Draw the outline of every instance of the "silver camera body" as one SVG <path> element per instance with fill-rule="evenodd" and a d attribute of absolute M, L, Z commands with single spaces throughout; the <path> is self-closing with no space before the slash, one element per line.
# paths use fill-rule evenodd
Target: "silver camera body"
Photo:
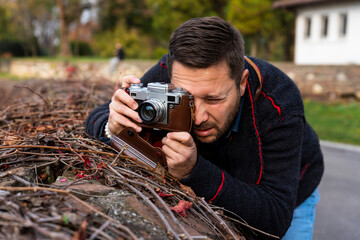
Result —
<path fill-rule="evenodd" d="M 138 84 L 133 84 L 127 89 L 128 93 L 139 105 L 137 111 L 140 117 L 144 123 L 150 124 L 169 125 L 169 112 L 177 106 L 181 104 L 182 99 L 185 95 L 189 95 L 187 91 L 186 91 L 181 88 L 174 88 L 173 84 L 162 83 L 158 82 L 154 82 L 152 83 L 148 83 L 147 87 L 143 87 L 142 83 Z"/>

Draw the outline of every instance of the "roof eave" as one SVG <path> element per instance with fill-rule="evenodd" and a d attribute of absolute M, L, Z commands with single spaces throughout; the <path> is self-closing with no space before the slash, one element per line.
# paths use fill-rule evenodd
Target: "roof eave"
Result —
<path fill-rule="evenodd" d="M 281 0 L 279 1 L 275 1 L 272 6 L 274 8 L 281 8 L 290 9 L 294 9 L 298 7 L 311 5 L 316 4 L 330 2 L 334 2 L 338 0 L 289 0 L 283 1 L 285 0 Z"/>

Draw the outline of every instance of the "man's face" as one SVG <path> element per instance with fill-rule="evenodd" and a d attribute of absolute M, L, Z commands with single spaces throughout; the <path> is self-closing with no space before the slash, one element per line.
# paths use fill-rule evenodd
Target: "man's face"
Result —
<path fill-rule="evenodd" d="M 194 132 L 196 137 L 200 142 L 207 143 L 211 143 L 219 139 L 230 127 L 238 111 L 240 102 L 240 98 L 244 93 L 248 74 L 248 70 L 245 70 L 243 76 L 239 90 L 235 85 L 235 81 L 229 77 L 229 69 L 225 61 L 217 65 L 202 69 L 189 68 L 174 60 L 172 67 L 172 83 L 177 87 L 181 87 L 191 93 L 194 97 L 195 109 L 195 121 Z"/>

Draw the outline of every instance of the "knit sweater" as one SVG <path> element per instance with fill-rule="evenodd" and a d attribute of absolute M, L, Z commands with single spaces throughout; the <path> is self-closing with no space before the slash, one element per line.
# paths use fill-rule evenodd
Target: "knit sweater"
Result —
<path fill-rule="evenodd" d="M 198 159 L 190 175 L 185 179 L 181 179 L 182 183 L 191 187 L 198 196 L 239 216 L 251 226 L 280 237 L 284 235 L 290 225 L 294 209 L 306 199 L 319 185 L 324 169 L 323 157 L 321 152 L 317 135 L 305 120 L 303 102 L 299 91 L 293 81 L 280 70 L 271 64 L 256 58 L 250 58 L 257 66 L 262 76 L 263 85 L 259 99 L 255 102 L 255 92 L 259 85 L 259 80 L 255 71 L 249 63 L 245 62 L 245 69 L 249 69 L 249 73 L 240 121 L 236 127 L 237 131 L 230 129 L 228 134 L 212 144 L 197 143 Z M 109 140 L 102 136 L 103 130 L 109 114 L 109 102 L 91 112 L 86 123 L 86 129 L 87 133 L 104 141 Z M 170 82 L 166 65 L 166 55 L 158 63 L 144 75 L 141 79 L 145 86 L 151 81 Z"/>

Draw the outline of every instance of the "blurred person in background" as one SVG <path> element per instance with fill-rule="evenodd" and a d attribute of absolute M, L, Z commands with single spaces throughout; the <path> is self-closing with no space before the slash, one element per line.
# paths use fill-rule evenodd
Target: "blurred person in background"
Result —
<path fill-rule="evenodd" d="M 117 42 L 115 45 L 115 55 L 114 57 L 110 59 L 110 66 L 109 70 L 110 74 L 114 73 L 116 70 L 119 64 L 124 58 L 125 54 L 124 55 L 124 50 L 121 43 Z"/>

